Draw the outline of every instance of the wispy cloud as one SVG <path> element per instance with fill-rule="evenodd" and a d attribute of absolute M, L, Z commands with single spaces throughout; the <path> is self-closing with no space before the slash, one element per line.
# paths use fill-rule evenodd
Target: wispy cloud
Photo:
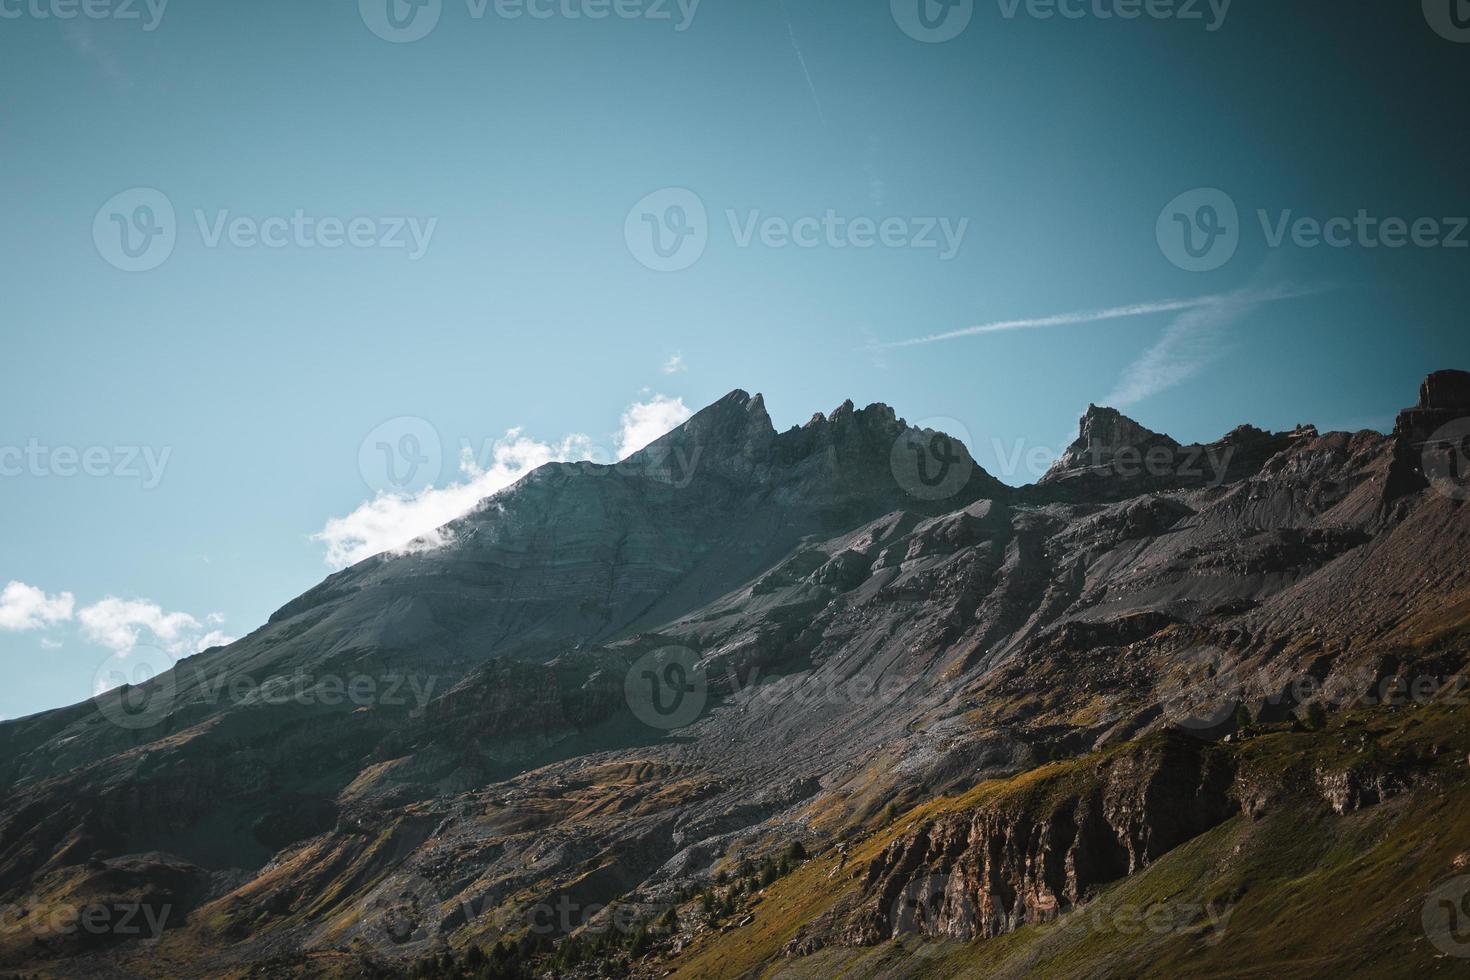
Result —
<path fill-rule="evenodd" d="M 234 638 L 219 630 L 209 630 L 192 615 L 181 612 L 165 612 L 159 604 L 148 600 L 129 600 L 110 596 L 81 610 L 76 614 L 82 633 L 87 640 L 110 649 L 119 654 L 128 655 L 139 643 L 145 629 L 164 651 L 175 657 L 234 642 Z M 213 625 L 223 620 L 216 613 L 206 618 Z"/>
<path fill-rule="evenodd" d="M 1221 335 L 1225 327 L 1249 315 L 1265 304 L 1322 293 L 1331 288 L 1326 286 L 1264 288 L 1249 286 L 1215 298 L 1207 304 L 1185 310 L 1170 323 L 1161 337 L 1125 371 L 1103 403 L 1118 408 L 1129 406 L 1174 387 L 1194 377 L 1218 357 L 1222 348 Z"/>
<path fill-rule="evenodd" d="M 663 364 L 661 368 L 663 374 L 670 375 L 683 372 L 687 370 L 687 365 L 681 353 L 676 353 L 669 357 Z"/>

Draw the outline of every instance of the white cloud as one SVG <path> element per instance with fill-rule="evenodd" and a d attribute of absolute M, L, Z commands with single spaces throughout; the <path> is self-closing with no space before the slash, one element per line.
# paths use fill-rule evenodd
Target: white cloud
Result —
<path fill-rule="evenodd" d="M 632 404 L 623 414 L 617 452 L 619 459 L 624 459 L 641 449 L 689 419 L 693 414 L 685 405 L 682 398 L 671 398 L 661 395 L 654 395 L 650 401 Z"/>
<path fill-rule="evenodd" d="M 667 359 L 662 366 L 661 370 L 665 375 L 670 375 L 686 371 L 687 367 L 682 354 L 676 353 Z"/>
<path fill-rule="evenodd" d="M 50 650 L 60 649 L 63 645 L 61 641 L 56 640 L 46 637 L 40 638 L 40 644 L 43 649 Z"/>
<path fill-rule="evenodd" d="M 15 631 L 26 631 L 43 629 L 71 619 L 75 603 L 73 593 L 65 592 L 49 596 L 40 589 L 18 581 L 10 581 L 0 593 L 0 630 Z"/>
<path fill-rule="evenodd" d="M 492 445 L 492 458 L 483 466 L 467 448 L 462 454 L 460 468 L 463 480 L 441 488 L 430 487 L 412 496 L 385 494 L 362 504 L 345 517 L 330 519 L 322 531 L 311 537 L 327 545 L 327 564 L 341 569 L 382 552 L 408 552 L 434 549 L 447 543 L 442 527 L 469 512 L 482 500 L 507 487 L 531 471 L 547 463 L 595 458 L 597 452 L 588 437 L 574 434 L 553 445 L 528 438 L 518 429 L 513 429 Z"/>
<path fill-rule="evenodd" d="M 469 449 L 461 451 L 460 480 L 443 487 L 431 487 L 413 495 L 382 494 L 362 504 L 345 516 L 329 519 L 323 529 L 311 538 L 327 546 L 326 563 L 334 568 L 344 568 L 381 553 L 415 553 L 433 550 L 450 543 L 444 526 L 472 511 L 478 504 L 546 463 L 590 460 L 600 463 L 614 463 L 613 456 L 582 433 L 571 435 L 553 444 L 532 439 L 514 428 L 492 445 L 489 460 L 477 460 Z M 648 401 L 631 404 L 622 415 L 620 432 L 616 436 L 617 458 L 621 460 L 692 417 L 682 400 L 655 394 Z"/>
<path fill-rule="evenodd" d="M 233 642 L 233 638 L 217 630 L 207 632 L 196 618 L 184 612 L 166 612 L 156 603 L 146 600 L 126 600 L 110 596 L 83 608 L 76 615 L 86 639 L 124 655 L 131 653 L 141 640 L 142 631 L 146 630 L 164 651 L 175 657 L 196 652 L 208 646 Z"/>

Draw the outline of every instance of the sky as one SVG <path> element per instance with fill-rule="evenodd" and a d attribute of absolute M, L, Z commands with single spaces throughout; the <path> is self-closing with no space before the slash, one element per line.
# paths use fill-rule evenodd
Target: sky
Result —
<path fill-rule="evenodd" d="M 1470 366 L 1466 84 L 1470 39 L 1448 0 L 1355 5 L 1269 0 L 352 0 L 228 3 L 185 0 L 0 0 L 0 201 L 0 367 L 0 718 L 85 700 L 105 678 L 243 635 L 331 571 L 449 520 L 535 464 L 562 457 L 614 461 L 736 387 L 761 393 L 780 428 L 853 398 L 962 437 L 985 467 L 1010 484 L 1030 483 L 1071 438 L 1088 403 L 1110 404 L 1179 440 L 1211 440 L 1239 424 L 1387 429 L 1429 370 Z"/>

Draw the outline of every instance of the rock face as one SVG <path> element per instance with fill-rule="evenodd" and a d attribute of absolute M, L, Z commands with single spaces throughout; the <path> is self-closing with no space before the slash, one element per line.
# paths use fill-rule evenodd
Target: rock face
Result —
<path fill-rule="evenodd" d="M 188 921 L 171 923 L 163 949 L 209 973 L 291 957 L 344 956 L 398 962 L 497 937 L 537 902 L 650 907 L 712 880 L 724 859 L 800 841 L 810 851 L 875 824 L 884 813 L 1095 750 L 1117 753 L 1090 778 L 1030 797 L 986 800 L 917 829 L 863 873 L 868 902 L 809 942 L 873 942 L 907 930 L 972 939 L 1067 908 L 1232 814 L 1265 805 L 1235 790 L 1209 750 L 1165 730 L 1218 736 L 1248 721 L 1285 719 L 1326 698 L 1304 683 L 1381 676 L 1444 668 L 1455 652 L 1443 621 L 1470 593 L 1470 531 L 1454 495 L 1434 491 L 1410 466 L 1431 434 L 1464 406 L 1465 374 L 1436 374 L 1393 435 L 1238 429 L 1207 446 L 1184 446 L 1106 409 L 1090 408 L 1076 443 L 1037 486 L 1006 488 L 944 434 L 913 429 L 886 406 L 844 406 L 783 433 L 774 430 L 761 397 L 735 391 L 624 463 L 547 465 L 402 554 L 377 556 L 326 579 L 237 643 L 190 658 L 154 681 L 0 727 L 0 904 L 37 903 L 99 853 L 142 869 L 189 868 Z M 0 969 L 18 969 L 80 952 L 37 953 L 25 936 L 0 942 Z M 1367 785 L 1324 775 L 1323 794 L 1347 808 L 1369 800 Z M 913 877 L 946 879 L 942 894 L 890 911 Z M 130 955 L 125 942 L 93 954 L 102 974 Z"/>
<path fill-rule="evenodd" d="M 869 897 L 834 938 L 839 944 L 870 945 L 911 932 L 961 941 L 995 937 L 1025 925 L 1050 921 L 1086 900 L 1098 887 L 1143 869 L 1160 856 L 1239 812 L 1231 794 L 1233 773 L 1226 762 L 1212 756 L 1199 744 L 1176 736 L 1140 752 L 1109 760 L 1077 784 L 1041 785 L 1031 794 L 985 803 L 975 809 L 939 818 L 896 840 L 863 873 L 862 892 Z M 809 934 L 792 942 L 791 952 L 809 949 L 815 943 Z"/>
<path fill-rule="evenodd" d="M 1464 466 L 1470 459 L 1470 450 L 1466 441 L 1470 434 L 1470 373 L 1459 371 L 1440 371 L 1429 376 L 1422 385 L 1418 405 L 1400 412 L 1393 432 L 1395 451 L 1385 499 L 1392 500 L 1425 488 L 1436 471 L 1460 482 L 1470 479 L 1470 472 L 1464 472 Z"/>

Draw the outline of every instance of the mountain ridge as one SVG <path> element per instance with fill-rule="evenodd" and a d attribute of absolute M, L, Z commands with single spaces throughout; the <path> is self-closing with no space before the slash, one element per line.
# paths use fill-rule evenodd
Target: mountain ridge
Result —
<path fill-rule="evenodd" d="M 662 909 L 736 865 L 792 845 L 819 854 L 886 826 L 884 814 L 1100 752 L 1138 760 L 1140 779 L 1098 784 L 1142 811 L 1108 823 L 1123 835 L 1162 825 L 1147 792 L 1150 739 L 1200 732 L 1182 694 L 1206 652 L 1245 680 L 1209 737 L 1294 718 L 1320 699 L 1280 694 L 1302 678 L 1361 687 L 1419 664 L 1447 663 L 1470 617 L 1470 545 L 1457 496 L 1440 490 L 1438 431 L 1470 410 L 1460 374 L 1435 374 L 1393 434 L 1237 429 L 1207 446 L 1185 446 L 1106 409 L 1089 408 L 1067 457 L 1035 484 L 1013 489 L 984 471 L 956 439 L 911 427 L 885 405 L 839 408 L 777 433 L 761 398 L 737 389 L 619 465 L 547 464 L 446 527 L 442 547 L 374 557 L 327 578 L 237 643 L 188 658 L 165 677 L 0 727 L 0 896 L 23 907 L 78 890 L 105 895 L 123 878 L 168 895 L 181 916 L 160 941 L 167 954 L 201 968 L 267 963 L 398 964 L 492 940 L 529 905 L 555 901 Z M 0 966 L 53 962 L 134 970 L 128 943 L 93 951 L 60 941 L 37 950 L 0 941 Z M 678 714 L 657 684 L 676 666 L 697 710 Z M 1109 873 L 1047 899 L 1066 910 L 1115 880 Z M 881 915 L 850 933 L 809 930 L 820 946 L 889 928 Z M 902 887 L 908 866 L 872 870 L 872 889 Z M 969 877 L 965 900 L 1010 894 Z M 1222 817 L 1249 806 L 1233 782 Z M 893 854 L 947 860 L 909 842 Z M 707 944 L 719 936 L 695 925 L 687 941 Z M 418 924 L 399 938 L 396 915 Z"/>

